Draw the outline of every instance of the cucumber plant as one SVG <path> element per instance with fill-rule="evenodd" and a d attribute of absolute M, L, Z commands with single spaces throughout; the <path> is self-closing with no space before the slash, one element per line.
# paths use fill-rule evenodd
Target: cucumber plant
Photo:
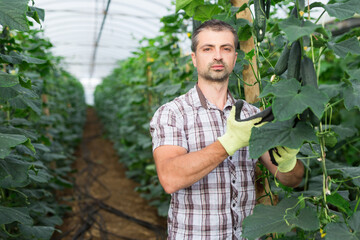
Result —
<path fill-rule="evenodd" d="M 295 189 L 289 189 L 271 179 L 272 191 L 279 196 L 280 202 L 275 206 L 256 205 L 252 215 L 244 219 L 243 234 L 247 239 L 265 238 L 270 234 L 272 238 L 291 239 L 320 239 L 326 235 L 326 239 L 356 239 L 360 237 L 360 229 L 357 223 L 360 219 L 359 205 L 360 201 L 359 163 L 359 126 L 358 122 L 360 105 L 359 96 L 359 78 L 357 74 L 360 62 L 359 29 L 355 28 L 336 36 L 331 25 L 325 26 L 317 24 L 320 17 L 314 18 L 314 11 L 321 8 L 322 14 L 327 13 L 336 19 L 335 23 L 352 17 L 360 11 L 360 2 L 352 0 L 338 1 L 332 0 L 327 3 L 315 2 L 309 5 L 307 1 L 302 0 L 290 1 L 272 1 L 273 10 L 266 22 L 266 32 L 259 31 L 259 23 L 263 24 L 264 15 L 263 8 L 265 1 L 251 1 L 239 8 L 230 7 L 223 1 L 212 3 L 201 1 L 193 1 L 177 0 L 177 6 L 195 19 L 207 20 L 213 18 L 222 19 L 233 25 L 239 32 L 239 36 L 245 36 L 244 31 L 250 31 L 254 37 L 256 50 L 245 54 L 245 59 L 250 59 L 255 52 L 258 62 L 259 74 L 255 74 L 260 88 L 262 101 L 258 105 L 271 106 L 275 117 L 275 122 L 253 130 L 250 142 L 250 157 L 257 158 L 272 147 L 285 146 L 292 148 L 302 148 L 298 156 L 306 167 L 306 176 L 301 186 Z M 234 14 L 249 7 L 254 4 L 254 24 L 249 23 L 247 29 L 240 24 L 243 20 L 235 18 Z M 222 10 L 206 19 L 197 9 L 213 4 Z M 277 9 L 288 9 L 288 16 L 284 18 L 276 17 Z M 357 119 L 348 119 L 349 115 Z M 337 73 L 331 76 L 328 72 Z M 192 9 L 193 15 L 188 9 Z"/>
<path fill-rule="evenodd" d="M 83 87 L 74 77 L 59 67 L 61 59 L 52 55 L 51 50 L 52 44 L 43 38 L 42 32 L 32 27 L 33 23 L 44 21 L 44 10 L 28 5 L 29 1 L 19 0 L 12 1 L 0 1 L 0 69 L 0 215 L 0 239 L 50 239 L 57 226 L 62 224 L 62 217 L 65 212 L 69 211 L 68 207 L 59 203 L 55 196 L 56 192 L 73 186 L 66 175 L 72 170 L 70 166 L 74 158 L 73 154 L 82 134 L 82 126 L 84 122 L 85 105 Z M 35 21 L 28 21 L 30 17 Z"/>

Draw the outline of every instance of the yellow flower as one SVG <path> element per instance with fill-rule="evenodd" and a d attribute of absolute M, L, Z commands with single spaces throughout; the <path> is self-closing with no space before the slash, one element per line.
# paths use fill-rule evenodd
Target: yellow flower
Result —
<path fill-rule="evenodd" d="M 306 46 L 303 47 L 305 51 L 306 51 L 308 47 Z"/>
<path fill-rule="evenodd" d="M 187 35 L 190 39 L 191 36 L 191 33 L 189 32 L 188 31 Z"/>
<path fill-rule="evenodd" d="M 301 17 L 304 15 L 304 11 L 300 11 L 299 13 Z"/>
<path fill-rule="evenodd" d="M 322 237 L 323 239 L 326 235 L 326 233 L 324 233 L 322 228 L 320 228 L 321 239 Z"/>

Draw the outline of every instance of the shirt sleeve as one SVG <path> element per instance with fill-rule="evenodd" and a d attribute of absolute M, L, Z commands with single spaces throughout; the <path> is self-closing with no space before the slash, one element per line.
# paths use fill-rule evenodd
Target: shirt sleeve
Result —
<path fill-rule="evenodd" d="M 152 138 L 152 145 L 153 151 L 158 147 L 164 145 L 168 145 L 179 146 L 183 147 L 188 150 L 188 146 L 186 137 L 184 129 L 184 122 L 183 117 L 179 112 L 174 110 L 168 105 L 164 105 L 158 109 L 155 113 L 153 117 L 150 122 L 150 131 Z"/>

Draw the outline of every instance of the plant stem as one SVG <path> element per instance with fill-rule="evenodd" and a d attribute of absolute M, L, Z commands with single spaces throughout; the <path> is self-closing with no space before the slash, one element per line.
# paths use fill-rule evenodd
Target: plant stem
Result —
<path fill-rule="evenodd" d="M 325 139 L 322 135 L 319 140 L 320 144 L 321 152 L 321 159 L 323 174 L 323 202 L 325 209 L 324 213 L 327 219 L 328 216 L 328 212 L 327 214 L 328 208 L 326 199 L 327 189 L 327 173 L 325 159 Z M 320 124 L 320 132 L 323 132 L 322 125 L 321 121 Z"/>
<path fill-rule="evenodd" d="M 306 167 L 305 178 L 304 191 L 307 191 L 309 178 L 309 169 L 307 168 Z M 307 165 L 308 167 L 310 163 L 310 159 L 307 159 Z"/>
<path fill-rule="evenodd" d="M 354 209 L 354 214 L 356 212 L 358 207 L 360 203 L 360 198 L 359 198 L 356 205 Z"/>
<path fill-rule="evenodd" d="M 336 105 L 342 102 L 344 99 L 343 98 L 333 103 L 326 106 L 324 111 L 326 111 L 330 108 L 332 108 Z"/>
<path fill-rule="evenodd" d="M 324 14 L 326 11 L 324 9 L 323 11 L 320 16 L 319 16 L 315 22 L 316 25 L 317 23 Z"/>

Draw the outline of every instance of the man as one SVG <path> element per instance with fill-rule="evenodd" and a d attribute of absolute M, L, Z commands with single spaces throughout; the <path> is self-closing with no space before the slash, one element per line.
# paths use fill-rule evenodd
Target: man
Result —
<path fill-rule="evenodd" d="M 198 81 L 195 87 L 185 94 L 162 106 L 158 109 L 150 123 L 150 129 L 153 140 L 153 154 L 159 179 L 165 191 L 172 195 L 168 217 L 168 239 L 241 239 L 241 221 L 252 212 L 255 202 L 254 172 L 257 159 L 250 159 L 248 149 L 251 128 L 261 121 L 261 117 L 246 121 L 239 122 L 235 120 L 235 101 L 228 90 L 229 76 L 235 65 L 237 56 L 236 47 L 238 43 L 238 38 L 235 30 L 227 23 L 217 20 L 211 20 L 201 24 L 192 36 L 192 61 L 198 72 Z M 297 150 L 285 148 L 279 148 L 281 156 L 274 154 L 278 167 L 273 164 L 268 152 L 259 159 L 278 179 L 282 183 L 288 186 L 295 187 L 301 182 L 304 170 L 301 162 L 296 159 Z M 261 111 L 244 101 L 241 110 L 241 119 L 247 118 Z"/>

